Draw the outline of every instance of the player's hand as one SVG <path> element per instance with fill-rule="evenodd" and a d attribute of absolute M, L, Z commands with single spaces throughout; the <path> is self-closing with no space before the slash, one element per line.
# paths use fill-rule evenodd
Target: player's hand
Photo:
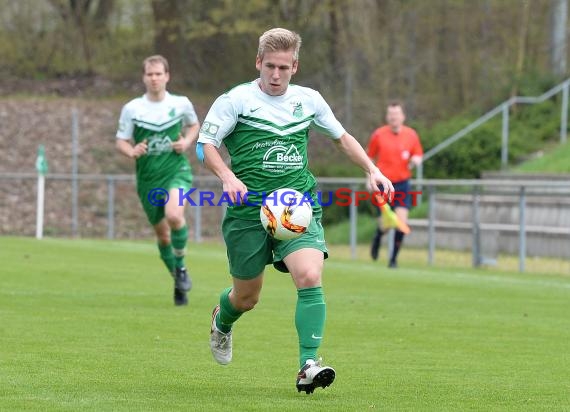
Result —
<path fill-rule="evenodd" d="M 228 194 L 230 198 L 233 203 L 242 203 L 247 192 L 247 188 L 243 182 L 239 179 L 232 173 L 222 179 L 223 191 Z"/>
<path fill-rule="evenodd" d="M 140 157 L 146 154 L 148 148 L 147 141 L 146 139 L 141 142 L 137 144 L 133 147 L 132 156 L 134 159 L 138 159 Z"/>
<path fill-rule="evenodd" d="M 383 175 L 377 167 L 368 173 L 366 185 L 368 190 L 371 192 L 377 192 L 380 185 L 383 187 L 384 193 L 385 198 L 390 202 L 392 200 L 394 193 L 394 188 L 390 180 Z"/>
<path fill-rule="evenodd" d="M 409 164 L 409 169 L 411 170 L 417 167 L 419 167 L 422 162 L 422 156 L 416 155 L 415 155 L 411 157 Z"/>
<path fill-rule="evenodd" d="M 189 147 L 190 143 L 188 139 L 181 135 L 179 135 L 178 140 L 172 143 L 172 149 L 178 154 L 185 152 Z"/>

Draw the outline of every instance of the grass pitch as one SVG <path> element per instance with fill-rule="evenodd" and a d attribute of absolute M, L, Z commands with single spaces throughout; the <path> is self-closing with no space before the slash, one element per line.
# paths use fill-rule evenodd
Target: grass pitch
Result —
<path fill-rule="evenodd" d="M 189 307 L 173 307 L 171 284 L 153 243 L 11 238 L 0 238 L 0 410 L 135 410 L 258 411 L 277 410 L 305 411 L 423 410 L 570 410 L 570 277 L 429 268 L 415 266 L 389 270 L 382 264 L 333 257 L 325 264 L 325 289 L 328 306 L 328 322 L 321 354 L 338 372 L 333 386 L 309 396 L 297 393 L 294 386 L 298 364 L 296 336 L 293 319 L 296 295 L 289 277 L 269 269 L 261 299 L 257 308 L 240 319 L 234 331 L 234 361 L 226 367 L 215 364 L 208 347 L 210 313 L 222 288 L 229 285 L 224 249 L 221 245 L 190 244 L 188 260 L 194 283 Z"/>

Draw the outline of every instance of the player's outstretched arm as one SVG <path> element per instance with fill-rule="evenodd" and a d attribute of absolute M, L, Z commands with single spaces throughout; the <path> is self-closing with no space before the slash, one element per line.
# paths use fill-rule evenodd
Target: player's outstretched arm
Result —
<path fill-rule="evenodd" d="M 209 143 L 198 143 L 202 145 L 204 163 L 209 170 L 210 170 L 221 180 L 224 192 L 227 192 L 233 202 L 237 202 L 242 199 L 247 191 L 246 187 L 241 180 L 238 179 L 232 171 L 228 167 L 223 160 L 215 146 Z"/>
<path fill-rule="evenodd" d="M 394 189 L 392 184 L 373 163 L 357 140 L 351 135 L 345 132 L 340 138 L 335 141 L 340 150 L 343 151 L 352 162 L 360 167 L 365 171 L 367 179 L 366 183 L 368 190 L 373 191 L 377 190 L 378 185 L 382 185 L 387 196 L 388 196 L 390 200 L 394 192 Z"/>
<path fill-rule="evenodd" d="M 146 154 L 147 150 L 147 145 L 146 140 L 134 146 L 128 140 L 120 139 L 116 139 L 116 147 L 119 152 L 128 158 L 132 158 L 136 159 L 140 157 L 145 154 Z"/>

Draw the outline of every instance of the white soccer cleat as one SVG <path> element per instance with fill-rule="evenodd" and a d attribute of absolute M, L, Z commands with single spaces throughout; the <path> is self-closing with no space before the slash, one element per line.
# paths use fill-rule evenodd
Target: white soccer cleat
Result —
<path fill-rule="evenodd" d="M 311 394 L 318 387 L 324 388 L 330 386 L 333 382 L 335 378 L 335 370 L 332 368 L 321 364 L 322 360 L 320 359 L 316 362 L 309 358 L 298 373 L 296 384 L 298 392 L 305 391 L 306 394 Z"/>
<path fill-rule="evenodd" d="M 226 365 L 230 363 L 232 359 L 232 331 L 225 333 L 218 330 L 215 321 L 217 315 L 220 310 L 220 306 L 218 305 L 213 309 L 212 318 L 210 340 L 210 347 L 213 357 L 219 364 Z"/>

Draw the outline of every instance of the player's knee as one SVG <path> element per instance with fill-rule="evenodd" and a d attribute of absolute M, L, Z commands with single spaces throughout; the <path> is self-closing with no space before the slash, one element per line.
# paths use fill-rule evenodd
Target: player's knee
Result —
<path fill-rule="evenodd" d="M 165 217 L 169 226 L 172 227 L 179 227 L 183 226 L 184 220 L 184 215 L 176 212 L 166 211 L 165 213 Z"/>
<path fill-rule="evenodd" d="M 309 270 L 297 276 L 296 284 L 297 288 L 307 288 L 319 286 L 321 285 L 321 272 L 316 270 Z"/>

